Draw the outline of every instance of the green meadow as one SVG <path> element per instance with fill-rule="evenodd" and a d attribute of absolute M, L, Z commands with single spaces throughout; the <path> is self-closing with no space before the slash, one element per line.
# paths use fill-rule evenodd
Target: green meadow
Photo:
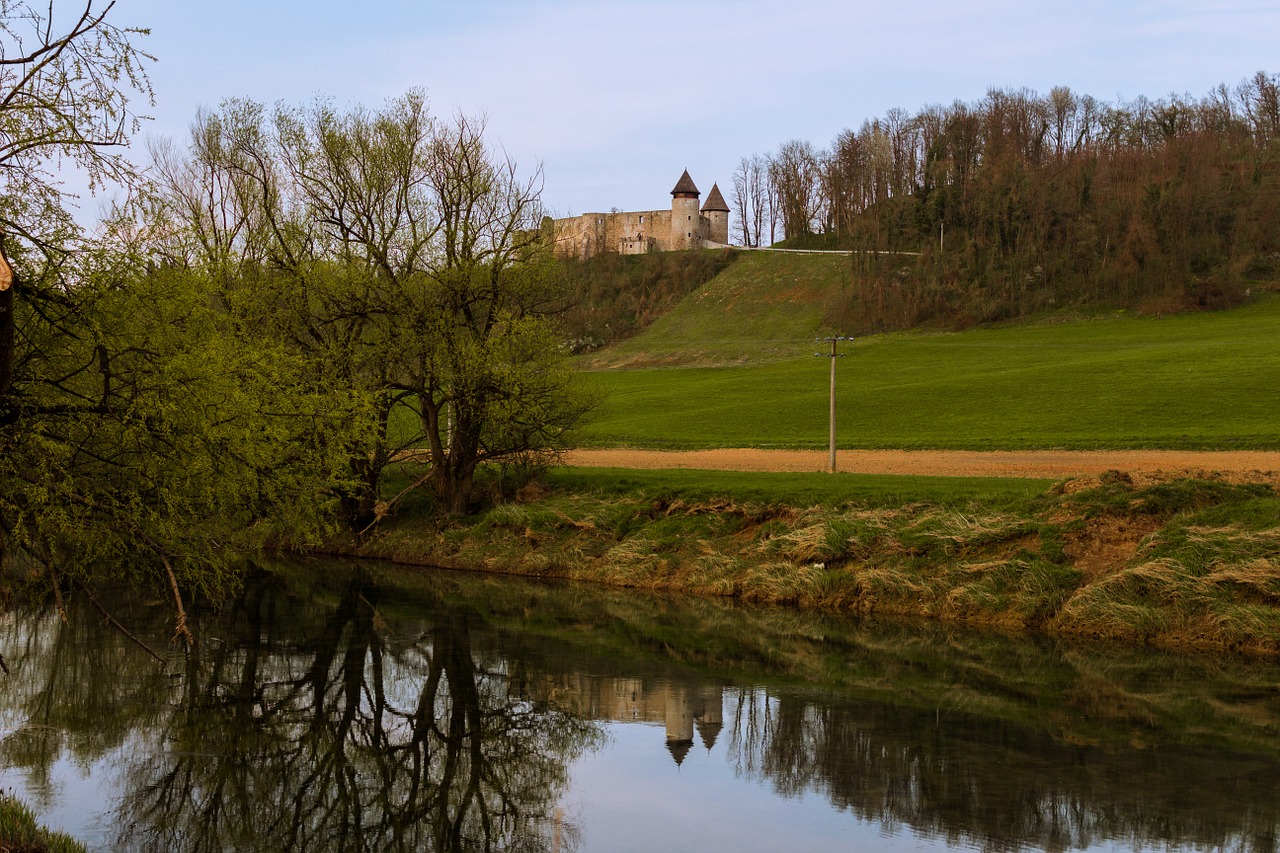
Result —
<path fill-rule="evenodd" d="M 920 503 L 949 506 L 1020 507 L 1049 488 L 1054 481 L 1033 479 L 877 475 L 746 472 L 689 470 L 648 470 L 609 468 L 578 468 L 560 467 L 546 473 L 543 482 L 558 491 L 592 495 L 602 500 L 621 496 L 653 500 L 701 502 L 729 499 L 734 501 L 797 506 L 826 506 L 897 507 Z"/>
<path fill-rule="evenodd" d="M 844 448 L 1065 449 L 1132 448 L 1280 449 L 1280 294 L 1264 294 L 1250 305 L 1230 310 L 1158 317 L 1106 311 L 1087 318 L 1046 318 L 1026 323 L 948 333 L 903 333 L 862 338 L 842 345 L 837 367 L 838 442 Z M 716 294 L 724 279 L 744 272 L 748 258 L 686 300 L 672 315 L 614 353 L 615 364 L 659 364 L 655 367 L 603 367 L 602 356 L 584 364 L 586 381 L 601 393 L 601 407 L 581 435 L 582 445 L 661 448 L 758 447 L 821 448 L 827 443 L 829 358 L 814 358 L 816 321 L 812 306 L 800 306 L 801 324 L 773 323 L 778 332 L 770 337 L 759 317 L 775 313 L 776 305 L 732 303 L 740 318 Z M 722 363 L 700 367 L 718 352 Z"/>

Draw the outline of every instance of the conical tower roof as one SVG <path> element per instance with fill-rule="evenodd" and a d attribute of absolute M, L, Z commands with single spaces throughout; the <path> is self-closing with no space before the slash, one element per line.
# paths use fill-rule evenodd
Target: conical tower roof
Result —
<path fill-rule="evenodd" d="M 723 724 L 718 722 L 713 723 L 709 722 L 698 721 L 696 725 L 699 734 L 706 749 L 710 751 L 716 743 L 717 737 L 723 728 Z"/>
<path fill-rule="evenodd" d="M 718 184 L 713 183 L 713 187 L 708 196 L 708 198 L 702 208 L 702 212 L 713 211 L 722 211 L 728 213 L 730 210 L 718 188 Z"/>
<path fill-rule="evenodd" d="M 683 761 L 690 751 L 694 742 L 690 739 L 682 739 L 680 740 L 667 740 L 667 748 L 678 766 L 682 765 Z"/>
<path fill-rule="evenodd" d="M 674 196 L 680 196 L 689 195 L 696 197 L 701 194 L 692 180 L 686 168 L 676 185 L 670 193 Z"/>

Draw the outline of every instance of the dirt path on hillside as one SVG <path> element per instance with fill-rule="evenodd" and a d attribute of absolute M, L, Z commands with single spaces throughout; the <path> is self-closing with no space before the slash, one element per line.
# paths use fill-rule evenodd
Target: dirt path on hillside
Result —
<path fill-rule="evenodd" d="M 1095 476 L 1111 470 L 1163 478 L 1176 474 L 1217 475 L 1230 480 L 1280 482 L 1280 451 L 1162 451 L 1158 450 L 1080 451 L 966 451 L 840 450 L 837 454 L 837 469 L 845 473 L 1062 479 Z M 827 451 L 728 449 L 689 451 L 663 451 L 616 449 L 573 450 L 564 456 L 566 465 L 650 469 L 694 469 L 781 472 L 818 472 L 827 470 L 829 458 Z"/>

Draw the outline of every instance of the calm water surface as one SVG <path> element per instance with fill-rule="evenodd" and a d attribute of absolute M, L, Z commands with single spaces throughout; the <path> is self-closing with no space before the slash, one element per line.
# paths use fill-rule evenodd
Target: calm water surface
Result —
<path fill-rule="evenodd" d="M 0 646 L 12 673 L 0 681 L 0 784 L 30 802 L 44 820 L 102 850 L 159 851 L 646 850 L 1276 850 L 1280 834 L 1280 668 L 1269 663 L 1054 644 L 922 625 L 885 625 L 714 602 L 685 602 L 504 579 L 315 563 L 259 570 L 233 602 L 192 614 L 200 645 L 187 656 L 168 649 L 171 621 L 163 603 L 115 601 L 116 615 L 141 639 L 168 654 L 160 664 L 77 600 L 65 625 L 45 607 L 10 612 L 0 625 Z"/>

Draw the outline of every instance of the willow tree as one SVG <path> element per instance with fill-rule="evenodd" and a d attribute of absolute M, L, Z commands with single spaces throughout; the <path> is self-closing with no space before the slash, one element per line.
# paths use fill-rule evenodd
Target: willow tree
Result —
<path fill-rule="evenodd" d="M 67 208 L 71 200 L 55 172 L 55 163 L 72 163 L 86 172 L 93 187 L 133 178 L 132 167 L 119 150 L 139 127 L 140 117 L 129 104 L 133 96 L 151 97 L 144 66 L 149 57 L 132 42 L 146 31 L 118 26 L 108 17 L 115 3 L 96 8 L 91 0 L 74 16 L 56 15 L 52 1 L 47 8 L 23 2 L 0 0 L 0 428 L 15 424 L 20 406 L 17 399 L 22 343 L 18 327 L 20 303 L 43 307 L 59 303 L 60 269 L 79 242 L 79 231 Z"/>
<path fill-rule="evenodd" d="M 225 300 L 248 336 L 283 341 L 309 364 L 314 391 L 331 394 L 361 424 L 344 447 L 352 477 L 342 496 L 347 523 L 361 531 L 387 509 L 380 490 L 387 465 L 411 448 L 430 461 L 428 482 L 446 509 L 463 510 L 474 500 L 478 465 L 554 453 L 586 408 L 573 385 L 549 312 L 558 289 L 536 234 L 541 215 L 539 170 L 523 178 L 514 161 L 495 155 L 484 140 L 484 121 L 462 116 L 443 121 L 430 115 L 423 92 L 412 91 L 373 111 L 359 106 L 342 113 L 323 100 L 308 107 L 267 109 L 251 102 L 231 101 L 197 119 L 188 152 L 156 151 L 164 188 L 156 201 L 158 248 L 169 262 L 208 270 L 223 284 Z"/>
<path fill-rule="evenodd" d="M 143 67 L 148 57 L 132 43 L 145 32 L 112 24 L 113 5 L 86 4 L 61 27 L 60 9 L 0 1 L 0 242 L 5 254 L 0 294 L 0 557 L 43 569 L 58 596 L 71 583 L 90 591 L 104 575 L 123 575 L 173 593 L 179 634 L 185 632 L 181 589 L 216 586 L 226 578 L 227 549 L 256 546 L 282 532 L 299 538 L 322 530 L 332 509 L 322 499 L 334 470 L 323 444 L 297 442 L 300 423 L 341 427 L 301 382 L 299 360 L 276 345 L 247 348 L 209 296 L 209 283 L 199 271 L 157 264 L 140 243 L 135 223 L 112 218 L 92 240 L 82 235 L 69 211 L 71 203 L 52 170 L 69 162 L 80 165 L 94 185 L 121 181 L 136 191 L 143 184 L 121 152 L 140 119 L 129 99 L 151 96 Z"/>
<path fill-rule="evenodd" d="M 81 273 L 91 266 L 80 231 L 67 208 L 72 202 L 55 175 L 56 164 L 73 164 L 85 171 L 94 185 L 132 178 L 132 170 L 119 151 L 140 122 L 131 99 L 151 96 L 144 68 L 147 57 L 133 42 L 144 31 L 119 27 L 110 16 L 114 4 L 96 7 L 92 0 L 70 16 L 60 8 L 0 0 L 0 556 L 29 555 L 51 558 L 58 532 L 77 526 L 84 517 L 98 515 L 96 490 L 77 474 L 94 455 L 87 434 L 110 412 L 112 396 L 120 391 L 113 350 L 90 318 L 95 294 L 81 285 Z"/>

